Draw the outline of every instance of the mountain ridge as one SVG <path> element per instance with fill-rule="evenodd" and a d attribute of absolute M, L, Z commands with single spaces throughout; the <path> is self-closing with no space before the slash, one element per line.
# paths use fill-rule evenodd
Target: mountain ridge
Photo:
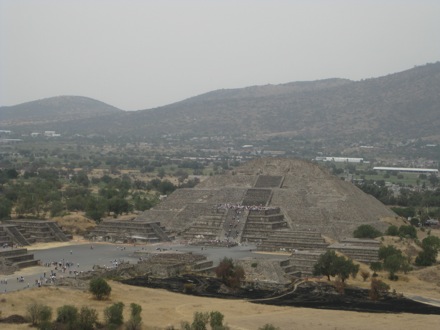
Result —
<path fill-rule="evenodd" d="M 440 102 L 440 61 L 380 77 L 356 81 L 338 78 L 301 82 L 293 82 L 276 85 L 252 86 L 234 89 L 221 89 L 209 92 L 161 107 L 128 112 L 112 107 L 116 111 L 101 111 L 98 115 L 78 118 L 65 118 L 44 123 L 28 123 L 15 124 L 22 129 L 33 129 L 42 125 L 49 129 L 66 132 L 66 134 L 89 133 L 126 135 L 135 136 L 141 139 L 171 135 L 183 137 L 188 136 L 245 136 L 263 139 L 279 135 L 322 140 L 348 138 L 360 140 L 377 139 L 385 140 L 391 138 L 402 139 L 431 137 L 440 140 L 440 133 L 436 133 L 440 125 L 439 110 Z M 5 127 L 5 121 L 0 119 L 0 128 Z M 0 107 L 0 118 L 3 118 L 3 107 Z M 112 134 L 108 131 L 111 124 Z"/>

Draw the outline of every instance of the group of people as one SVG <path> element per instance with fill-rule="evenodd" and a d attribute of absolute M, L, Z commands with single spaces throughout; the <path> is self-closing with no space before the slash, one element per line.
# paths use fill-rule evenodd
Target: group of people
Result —
<path fill-rule="evenodd" d="M 222 204 L 217 204 L 216 207 L 217 210 L 222 209 L 232 209 L 237 211 L 238 210 L 245 211 L 243 210 L 254 211 L 263 211 L 277 209 L 274 207 L 259 205 L 247 205 L 228 203 L 224 203 Z"/>

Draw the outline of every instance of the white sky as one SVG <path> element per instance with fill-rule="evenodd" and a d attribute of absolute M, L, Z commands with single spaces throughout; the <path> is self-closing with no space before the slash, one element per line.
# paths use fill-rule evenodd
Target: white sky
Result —
<path fill-rule="evenodd" d="M 337 77 L 355 80 L 381 76 L 440 60 L 440 0 L 434 0 L 354 0 L 350 1 L 322 0 L 283 1 L 277 0 L 127 0 L 0 0 L 0 105 L 10 105 L 58 95 L 77 95 L 91 97 L 125 110 L 140 110 L 165 105 L 217 89 L 321 79 Z"/>

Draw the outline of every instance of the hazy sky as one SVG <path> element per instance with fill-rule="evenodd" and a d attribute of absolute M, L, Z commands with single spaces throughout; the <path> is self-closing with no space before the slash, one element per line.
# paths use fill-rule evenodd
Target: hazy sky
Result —
<path fill-rule="evenodd" d="M 94 98 L 125 110 L 137 110 L 165 105 L 213 90 L 337 77 L 355 80 L 381 76 L 440 60 L 440 0 L 413 0 L 343 1 L 321 0 L 286 1 L 268 0 L 169 0 L 133 1 L 97 0 L 0 0 L 0 105 L 10 105 L 58 95 L 79 95 Z"/>

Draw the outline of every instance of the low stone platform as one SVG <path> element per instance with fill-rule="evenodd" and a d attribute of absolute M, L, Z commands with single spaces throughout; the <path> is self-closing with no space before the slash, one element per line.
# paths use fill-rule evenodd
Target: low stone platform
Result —
<path fill-rule="evenodd" d="M 64 233 L 54 221 L 40 220 L 16 219 L 18 220 L 11 220 L 3 221 L 0 227 L 0 241 L 6 243 L 12 243 L 23 246 L 27 246 L 36 242 L 51 242 L 58 241 L 62 242 L 69 241 L 71 237 Z"/>
<path fill-rule="evenodd" d="M 370 239 L 362 239 L 348 238 L 342 240 L 338 243 L 335 243 L 329 246 L 328 249 L 337 251 L 357 261 L 365 263 L 370 264 L 379 260 L 378 256 L 378 252 L 380 247 L 380 243 L 378 241 Z"/>
<path fill-rule="evenodd" d="M 34 259 L 34 254 L 28 252 L 27 248 L 3 248 L 3 250 L 0 250 L 0 274 L 11 274 L 20 269 L 27 267 L 36 266 L 39 264 L 39 260 Z"/>
<path fill-rule="evenodd" d="M 85 237 L 91 240 L 114 242 L 132 243 L 137 242 L 154 242 L 169 241 L 172 239 L 166 232 L 164 228 L 160 226 L 160 223 L 156 222 L 151 222 L 127 220 L 104 220 L 90 232 Z"/>

